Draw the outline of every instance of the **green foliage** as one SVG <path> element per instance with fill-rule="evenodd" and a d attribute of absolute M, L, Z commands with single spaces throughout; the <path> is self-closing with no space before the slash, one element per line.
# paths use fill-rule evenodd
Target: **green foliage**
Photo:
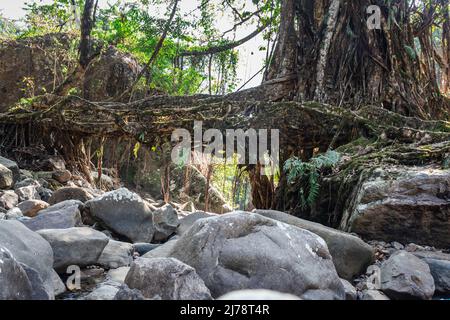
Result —
<path fill-rule="evenodd" d="M 39 36 L 51 33 L 66 32 L 74 32 L 76 27 L 75 22 L 75 18 L 73 14 L 73 8 L 71 7 L 70 0 L 55 0 L 50 4 L 44 4 L 37 2 L 25 3 L 26 17 L 26 21 L 27 27 L 20 36 L 25 37 Z M 77 0 L 78 8 L 79 13 L 81 6 L 81 0 Z"/>
<path fill-rule="evenodd" d="M 0 40 L 13 39 L 20 33 L 20 29 L 18 25 L 13 21 L 9 20 L 2 16 L 0 11 Z"/>
<path fill-rule="evenodd" d="M 200 46 L 216 45 L 214 38 L 218 37 L 218 31 L 214 27 L 214 11 L 207 6 L 201 10 L 201 16 L 198 20 L 178 15 L 170 28 L 169 33 L 157 58 L 150 71 L 150 81 L 142 82 L 140 86 L 148 86 L 152 89 L 163 91 L 172 95 L 187 95 L 197 93 L 208 89 L 205 83 L 209 76 L 208 71 L 208 56 L 198 58 L 177 58 L 179 53 Z M 144 3 L 156 6 L 162 3 L 170 7 L 170 1 L 151 1 L 130 3 L 118 1 L 107 8 L 99 10 L 96 27 L 93 33 L 94 37 L 107 44 L 113 44 L 121 50 L 134 55 L 143 64 L 147 62 L 155 49 L 166 22 L 166 17 L 154 16 Z M 213 56 L 213 68 L 217 75 L 213 75 L 213 93 L 230 93 L 235 87 L 237 62 L 237 52 L 230 50 Z"/>
<path fill-rule="evenodd" d="M 213 173 L 211 182 L 222 194 L 229 205 L 234 208 L 246 209 L 246 205 L 248 204 L 250 196 L 250 185 L 248 174 L 246 171 L 240 169 L 238 164 L 239 160 L 238 156 L 234 155 L 232 159 L 229 159 L 225 162 L 215 165 L 213 169 Z"/>
<path fill-rule="evenodd" d="M 316 200 L 319 194 L 320 188 L 319 180 L 321 172 L 326 169 L 331 169 L 340 161 L 340 153 L 330 150 L 324 154 L 314 157 L 308 162 L 304 162 L 300 159 L 296 157 L 286 160 L 284 167 L 284 171 L 286 174 L 288 183 L 297 187 L 298 187 L 299 193 L 300 206 L 304 209 L 309 206 L 310 207 Z"/>
<path fill-rule="evenodd" d="M 233 49 L 212 55 L 179 58 L 179 52 L 208 48 L 236 40 L 236 28 L 279 22 L 280 0 L 261 0 L 249 2 L 245 0 L 209 1 L 197 0 L 198 7 L 186 14 L 177 12 L 163 46 L 144 81 L 138 84 L 142 92 L 151 91 L 163 92 L 173 95 L 187 95 L 205 92 L 216 94 L 226 94 L 236 89 L 238 79 L 236 72 L 239 60 L 237 50 Z M 106 6 L 97 8 L 92 36 L 95 41 L 95 46 L 102 44 L 104 48 L 113 45 L 123 52 L 133 55 L 140 63 L 146 64 L 153 53 L 166 24 L 173 0 L 110 0 Z M 79 39 L 79 25 L 85 1 L 76 0 L 74 8 L 71 0 L 54 0 L 46 4 L 36 1 L 25 4 L 26 16 L 19 30 L 14 24 L 0 17 L 0 38 L 22 38 L 40 36 L 51 33 L 69 33 L 75 39 Z M 233 18 L 238 27 L 233 28 L 224 33 L 217 23 L 219 13 Z M 277 30 L 275 24 L 263 34 L 265 40 L 272 39 Z M 72 70 L 66 70 L 63 74 L 67 74 Z M 244 24 L 241 19 L 247 19 Z"/>
<path fill-rule="evenodd" d="M 416 53 L 414 49 L 410 46 L 405 45 L 404 47 L 409 57 L 413 60 L 417 59 L 416 58 Z"/>

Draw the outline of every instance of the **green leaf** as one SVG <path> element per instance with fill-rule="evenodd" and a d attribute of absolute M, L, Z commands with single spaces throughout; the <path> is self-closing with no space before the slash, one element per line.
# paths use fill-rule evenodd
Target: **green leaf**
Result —
<path fill-rule="evenodd" d="M 141 143 L 139 142 L 137 142 L 134 147 L 133 150 L 133 152 L 135 159 L 138 158 L 138 153 L 141 147 Z"/>
<path fill-rule="evenodd" d="M 404 47 L 409 57 L 413 60 L 417 59 L 416 58 L 416 54 L 415 50 L 411 47 L 407 45 L 404 45 Z"/>

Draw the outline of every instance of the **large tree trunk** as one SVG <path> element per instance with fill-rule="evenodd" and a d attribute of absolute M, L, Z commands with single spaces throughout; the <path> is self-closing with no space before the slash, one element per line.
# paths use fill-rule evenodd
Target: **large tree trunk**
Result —
<path fill-rule="evenodd" d="M 375 104 L 405 115 L 427 118 L 440 115 L 449 107 L 441 100 L 433 60 L 433 47 L 431 43 L 431 25 L 422 24 L 414 28 L 410 22 L 410 8 L 405 0 L 392 0 L 390 6 L 383 1 L 355 0 L 351 1 L 333 0 L 312 1 L 308 0 L 283 0 L 283 6 L 278 41 L 266 81 L 281 78 L 294 74 L 296 78 L 284 83 L 285 98 L 292 99 L 292 96 L 301 101 L 315 100 L 336 105 L 345 105 L 355 109 L 362 105 Z M 367 24 L 369 16 L 367 9 L 370 4 L 377 4 L 381 9 L 381 30 L 370 30 Z M 421 67 L 415 44 L 415 36 L 420 39 L 422 53 L 425 57 L 425 67 Z"/>
<path fill-rule="evenodd" d="M 444 9 L 443 15 L 444 19 L 442 30 L 442 71 L 441 90 L 444 94 L 448 94 L 450 90 L 450 15 L 449 8 L 450 4 L 449 0 L 441 0 L 441 3 Z"/>

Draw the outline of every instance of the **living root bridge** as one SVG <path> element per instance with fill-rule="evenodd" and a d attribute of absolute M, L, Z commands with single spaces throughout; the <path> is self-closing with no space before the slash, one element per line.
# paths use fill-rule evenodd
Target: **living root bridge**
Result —
<path fill-rule="evenodd" d="M 50 95 L 40 96 L 30 105 L 16 108 L 11 112 L 0 114 L 0 125 L 26 125 L 32 128 L 45 128 L 47 132 L 62 132 L 81 138 L 93 138 L 126 137 L 151 146 L 159 146 L 170 140 L 173 130 L 181 127 L 192 131 L 194 121 L 203 121 L 203 128 L 232 129 L 280 129 L 280 144 L 282 151 L 303 149 L 308 150 L 318 148 L 322 151 L 345 144 L 362 135 L 366 137 L 378 137 L 396 144 L 428 145 L 450 141 L 450 123 L 445 121 L 427 121 L 401 115 L 378 107 L 368 106 L 356 110 L 313 102 L 271 102 L 246 99 L 245 92 L 224 96 L 197 95 L 186 97 L 159 96 L 129 103 L 107 102 L 92 102 L 76 96 L 59 97 Z"/>

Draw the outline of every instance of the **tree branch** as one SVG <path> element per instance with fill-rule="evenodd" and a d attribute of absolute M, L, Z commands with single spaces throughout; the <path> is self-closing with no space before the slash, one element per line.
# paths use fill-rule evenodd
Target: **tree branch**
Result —
<path fill-rule="evenodd" d="M 169 18 L 166 23 L 162 34 L 150 58 L 148 62 L 141 71 L 138 75 L 135 81 L 130 88 L 125 91 L 120 95 L 119 100 L 125 95 L 129 92 L 133 92 L 135 86 L 140 80 L 144 74 L 148 71 L 155 61 L 161 49 L 166 38 L 171 25 L 176 13 L 177 7 L 180 0 L 174 0 L 174 4 Z M 131 102 L 132 95 L 131 93 L 130 98 Z"/>
<path fill-rule="evenodd" d="M 180 53 L 179 56 L 183 57 L 192 56 L 202 56 L 214 54 L 229 50 L 239 46 L 247 42 L 255 37 L 267 28 L 268 24 L 262 26 L 257 29 L 252 33 L 245 37 L 237 41 L 226 44 L 213 47 L 206 48 L 202 50 L 192 51 L 185 51 Z"/>
<path fill-rule="evenodd" d="M 90 60 L 91 38 L 91 33 L 93 26 L 93 20 L 94 0 L 86 0 L 82 19 L 81 26 L 80 56 L 79 62 L 83 69 L 85 69 L 89 63 L 91 59 Z"/>

